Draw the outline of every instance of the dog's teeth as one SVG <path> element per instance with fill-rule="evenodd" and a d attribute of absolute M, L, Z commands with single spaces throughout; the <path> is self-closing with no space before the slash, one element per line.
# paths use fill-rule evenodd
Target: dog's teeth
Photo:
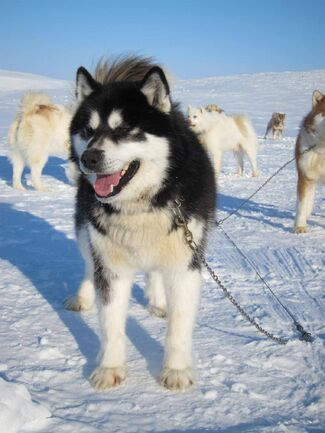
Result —
<path fill-rule="evenodd" d="M 126 171 L 124 168 L 121 172 L 121 175 L 124 176 L 124 175 L 126 172 Z"/>
<path fill-rule="evenodd" d="M 112 193 L 114 188 L 114 186 L 112 185 L 110 185 L 110 193 Z"/>

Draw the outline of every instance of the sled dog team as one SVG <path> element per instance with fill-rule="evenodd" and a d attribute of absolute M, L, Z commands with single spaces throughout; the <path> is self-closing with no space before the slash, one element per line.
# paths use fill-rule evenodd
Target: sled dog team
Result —
<path fill-rule="evenodd" d="M 13 166 L 13 186 L 22 189 L 21 176 L 25 165 L 30 167 L 33 187 L 44 191 L 40 176 L 48 157 L 52 155 L 69 156 L 77 174 L 76 179 L 77 186 L 75 224 L 79 247 L 85 261 L 85 275 L 77 293 L 65 302 L 67 310 L 80 311 L 91 309 L 97 297 L 101 329 L 101 350 L 98 364 L 89 379 L 97 390 L 104 390 L 118 385 L 126 379 L 126 323 L 128 303 L 134 276 L 137 271 L 144 271 L 148 276 L 146 289 L 151 313 L 168 318 L 163 369 L 160 378 L 161 384 L 170 390 L 184 390 L 193 385 L 192 334 L 199 302 L 201 281 L 201 264 L 196 254 L 185 242 L 184 228 L 175 217 L 175 206 L 179 208 L 194 238 L 200 253 L 204 254 L 208 230 L 214 219 L 216 192 L 215 176 L 220 174 L 222 153 L 232 149 L 238 162 L 238 175 L 243 173 L 243 155 L 246 154 L 250 162 L 253 176 L 258 176 L 256 157 L 258 140 L 250 121 L 244 116 L 229 116 L 213 103 L 205 109 L 189 107 L 187 118 L 171 98 L 169 84 L 163 69 L 147 58 L 130 56 L 111 62 L 100 62 L 93 76 L 83 67 L 78 68 L 76 83 L 76 106 L 72 112 L 51 102 L 48 97 L 41 94 L 28 94 L 22 100 L 21 107 L 9 131 L 9 141 Z M 312 110 L 303 121 L 296 143 L 296 157 L 298 176 L 297 209 L 295 232 L 300 233 L 306 231 L 306 221 L 312 209 L 316 182 L 325 180 L 325 95 L 315 90 Z M 284 113 L 273 113 L 266 132 L 283 130 Z"/>

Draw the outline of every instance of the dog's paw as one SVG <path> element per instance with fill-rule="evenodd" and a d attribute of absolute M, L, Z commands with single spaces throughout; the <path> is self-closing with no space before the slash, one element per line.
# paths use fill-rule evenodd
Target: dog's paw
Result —
<path fill-rule="evenodd" d="M 91 309 L 93 305 L 93 302 L 88 300 L 85 298 L 81 296 L 77 295 L 73 295 L 65 300 L 64 302 L 64 306 L 66 310 L 79 312 L 81 311 L 85 311 Z"/>
<path fill-rule="evenodd" d="M 150 314 L 159 318 L 166 318 L 167 316 L 167 309 L 164 307 L 160 307 L 152 305 L 149 305 L 148 309 Z"/>
<path fill-rule="evenodd" d="M 183 391 L 187 389 L 194 384 L 193 374 L 191 369 L 189 368 L 179 370 L 177 369 L 171 369 L 167 367 L 163 370 L 161 377 L 161 384 L 165 387 L 173 391 Z"/>
<path fill-rule="evenodd" d="M 307 230 L 306 226 L 297 226 L 299 227 L 295 227 L 294 231 L 296 234 L 300 234 L 308 232 L 307 231 Z"/>
<path fill-rule="evenodd" d="M 26 191 L 26 190 L 22 184 L 13 184 L 13 188 L 21 191 Z"/>
<path fill-rule="evenodd" d="M 108 389 L 114 387 L 118 386 L 125 380 L 126 376 L 126 368 L 123 366 L 117 367 L 112 368 L 106 367 L 98 367 L 95 369 L 90 377 L 90 381 L 94 388 L 99 391 Z"/>
<path fill-rule="evenodd" d="M 253 171 L 252 173 L 252 177 L 259 177 L 259 171 Z"/>

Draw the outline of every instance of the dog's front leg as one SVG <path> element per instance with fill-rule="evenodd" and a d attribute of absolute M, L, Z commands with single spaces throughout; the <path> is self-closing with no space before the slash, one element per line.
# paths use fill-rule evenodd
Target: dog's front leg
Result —
<path fill-rule="evenodd" d="M 182 271 L 176 270 L 164 273 L 165 286 L 167 290 L 168 318 L 168 326 L 165 353 L 165 364 L 161 379 L 163 386 L 176 391 L 185 389 L 193 384 L 192 361 L 192 334 L 197 312 L 200 294 L 201 278 L 200 271 L 196 270 L 185 269 Z"/>
<path fill-rule="evenodd" d="M 106 270 L 100 266 L 95 266 L 95 284 L 98 296 L 100 313 L 101 337 L 101 353 L 99 366 L 95 369 L 90 378 L 94 387 L 99 390 L 104 390 L 119 385 L 126 377 L 126 341 L 125 328 L 128 304 L 133 277 L 132 273 L 128 273 L 121 275 L 116 275 Z"/>

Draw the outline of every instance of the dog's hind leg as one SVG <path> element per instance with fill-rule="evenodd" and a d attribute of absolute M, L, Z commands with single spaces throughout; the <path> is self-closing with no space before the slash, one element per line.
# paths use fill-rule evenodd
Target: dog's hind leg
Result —
<path fill-rule="evenodd" d="M 182 271 L 176 270 L 169 270 L 164 273 L 164 280 L 166 289 L 168 310 L 168 326 L 165 353 L 164 369 L 162 373 L 161 380 L 162 385 L 172 390 L 178 391 L 183 390 L 192 385 L 194 381 L 192 370 L 192 334 L 197 312 L 200 294 L 201 276 L 199 270 L 184 269 Z"/>
<path fill-rule="evenodd" d="M 270 122 L 269 122 L 266 129 L 265 136 L 264 134 L 264 139 L 267 139 L 268 134 L 271 128 Z"/>
<path fill-rule="evenodd" d="M 237 175 L 240 176 L 244 175 L 243 174 L 244 163 L 243 160 L 243 153 L 241 149 L 234 151 L 233 153 L 238 165 L 237 171 Z"/>
<path fill-rule="evenodd" d="M 252 172 L 252 177 L 256 177 L 259 176 L 259 170 L 258 172 L 256 157 L 257 159 L 257 145 L 253 144 L 255 145 L 247 145 L 245 149 L 245 151 L 249 160 L 251 166 Z"/>
<path fill-rule="evenodd" d="M 148 306 L 150 313 L 158 317 L 164 318 L 167 314 L 166 298 L 162 275 L 158 272 L 154 271 L 147 274 L 146 287 L 146 295 L 149 302 L 149 306 Z"/>
<path fill-rule="evenodd" d="M 79 248 L 82 255 L 84 259 L 85 265 L 84 277 L 82 282 L 78 290 L 77 294 L 74 295 L 65 300 L 64 305 L 67 310 L 74 311 L 81 311 L 90 310 L 93 306 L 95 302 L 95 291 L 93 278 L 94 276 L 94 270 L 93 259 L 91 255 L 90 246 L 88 237 L 88 233 L 86 228 L 82 228 L 77 235 Z"/>
<path fill-rule="evenodd" d="M 25 165 L 24 161 L 20 153 L 16 151 L 13 151 L 11 155 L 11 159 L 13 167 L 13 188 L 21 190 L 25 190 L 21 182 L 21 179 L 22 175 Z"/>
<path fill-rule="evenodd" d="M 39 191 L 45 192 L 48 190 L 47 189 L 41 180 L 41 177 L 42 171 L 47 161 L 47 158 L 34 157 L 31 161 L 31 180 L 33 185 L 35 189 Z"/>

